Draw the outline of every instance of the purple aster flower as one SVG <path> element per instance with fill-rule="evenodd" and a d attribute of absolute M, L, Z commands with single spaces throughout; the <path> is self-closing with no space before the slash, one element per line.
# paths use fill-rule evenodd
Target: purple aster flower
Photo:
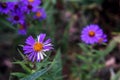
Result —
<path fill-rule="evenodd" d="M 45 8 L 40 8 L 36 10 L 35 13 L 34 17 L 35 19 L 44 20 L 46 17 L 46 13 L 44 9 Z"/>
<path fill-rule="evenodd" d="M 100 29 L 98 25 L 94 24 L 90 24 L 92 25 L 89 25 L 82 30 L 81 37 L 82 41 L 83 41 L 88 44 L 93 44 L 98 43 L 99 40 L 104 37 L 104 40 L 101 40 L 105 42 L 106 40 L 105 39 L 106 37 L 103 32 L 102 29 Z"/>
<path fill-rule="evenodd" d="M 19 11 L 17 10 L 21 11 L 22 3 L 19 1 L 15 1 L 17 2 L 11 2 L 14 3 L 10 6 L 12 7 L 11 11 L 16 12 L 14 11 Z"/>
<path fill-rule="evenodd" d="M 42 34 L 42 32 L 37 38 L 37 40 L 36 40 L 32 38 L 34 37 L 30 36 L 27 38 L 25 43 L 27 44 L 23 47 L 24 53 L 25 54 L 27 55 L 28 59 L 34 62 L 34 61 L 38 61 L 38 62 L 44 59 L 44 56 L 46 56 L 45 52 L 47 51 L 51 51 L 49 50 L 53 49 L 53 45 L 51 43 L 51 39 L 48 39 L 44 41 L 44 40 L 46 36 L 46 34 Z"/>
<path fill-rule="evenodd" d="M 12 22 L 12 24 L 18 24 L 16 23 L 20 24 L 24 24 L 24 19 L 25 21 L 24 17 L 25 19 L 24 13 L 23 15 L 22 11 L 18 11 L 20 10 L 14 12 L 10 12 L 10 13 L 7 19 L 9 19 L 7 20 Z"/>
<path fill-rule="evenodd" d="M 35 11 L 36 11 L 39 6 L 41 2 L 40 0 L 21 0 L 21 1 L 23 4 L 23 6 L 21 7 L 24 12 L 29 13 Z"/>
<path fill-rule="evenodd" d="M 18 28 L 18 34 L 21 35 L 26 35 L 27 34 L 26 31 L 26 26 L 24 24 L 20 24 Z"/>
<path fill-rule="evenodd" d="M 11 9 L 11 5 L 14 3 L 11 2 L 0 2 L 0 13 L 3 14 L 8 14 L 9 13 Z"/>

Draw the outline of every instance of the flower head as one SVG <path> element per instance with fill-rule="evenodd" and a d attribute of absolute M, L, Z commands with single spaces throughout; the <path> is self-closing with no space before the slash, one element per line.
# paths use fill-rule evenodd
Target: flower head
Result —
<path fill-rule="evenodd" d="M 18 34 L 21 35 L 26 35 L 27 34 L 26 31 L 26 26 L 24 24 L 20 24 L 18 28 Z"/>
<path fill-rule="evenodd" d="M 23 11 L 21 10 L 23 5 L 22 6 L 22 2 L 18 1 L 14 2 L 12 2 L 13 4 L 11 6 L 12 9 L 10 10 L 14 12 L 17 11 Z"/>
<path fill-rule="evenodd" d="M 36 11 L 39 6 L 41 2 L 40 0 L 21 0 L 22 4 L 23 2 L 22 10 L 27 13 L 29 13 L 35 11 Z"/>
<path fill-rule="evenodd" d="M 7 19 L 9 19 L 7 20 L 12 22 L 12 24 L 18 24 L 16 23 L 23 24 L 24 24 L 25 20 L 24 12 L 23 14 L 22 11 L 18 10 L 17 11 L 11 12 L 9 13 L 11 14 L 9 14 Z"/>
<path fill-rule="evenodd" d="M 46 13 L 44 9 L 45 8 L 38 8 L 35 12 L 34 18 L 36 19 L 43 20 L 46 18 Z"/>
<path fill-rule="evenodd" d="M 82 41 L 83 41 L 88 44 L 93 44 L 97 43 L 101 40 L 103 42 L 107 41 L 106 40 L 106 36 L 103 32 L 102 29 L 100 29 L 98 25 L 94 24 L 90 24 L 92 25 L 89 25 L 82 30 L 81 37 Z"/>
<path fill-rule="evenodd" d="M 3 14 L 8 14 L 9 13 L 11 9 L 11 5 L 14 3 L 11 2 L 0 2 L 0 13 Z"/>
<path fill-rule="evenodd" d="M 34 61 L 38 61 L 38 62 L 44 59 L 44 56 L 46 56 L 45 52 L 50 50 L 54 48 L 52 47 L 53 45 L 51 43 L 51 39 L 48 39 L 44 41 L 44 40 L 46 36 L 46 34 L 41 33 L 37 38 L 37 40 L 36 40 L 32 38 L 34 37 L 30 36 L 27 38 L 25 43 L 27 44 L 23 47 L 24 53 L 25 54 L 26 54 L 29 60 Z"/>

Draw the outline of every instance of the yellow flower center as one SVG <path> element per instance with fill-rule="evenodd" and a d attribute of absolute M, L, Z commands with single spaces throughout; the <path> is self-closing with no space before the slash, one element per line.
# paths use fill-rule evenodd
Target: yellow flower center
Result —
<path fill-rule="evenodd" d="M 39 17 L 41 17 L 41 13 L 40 12 L 36 12 L 36 16 Z"/>
<path fill-rule="evenodd" d="M 93 31 L 89 31 L 89 33 L 88 33 L 90 37 L 94 37 L 95 36 L 95 32 Z"/>
<path fill-rule="evenodd" d="M 35 1 L 33 0 L 28 0 L 28 2 L 32 3 L 33 2 Z"/>
<path fill-rule="evenodd" d="M 37 52 L 42 50 L 43 48 L 43 44 L 38 42 L 36 42 L 33 47 L 34 50 L 37 51 Z"/>

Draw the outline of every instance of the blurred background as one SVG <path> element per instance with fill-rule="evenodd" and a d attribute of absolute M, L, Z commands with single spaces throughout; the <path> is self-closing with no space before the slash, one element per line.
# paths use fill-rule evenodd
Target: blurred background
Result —
<path fill-rule="evenodd" d="M 27 31 L 27 35 L 19 35 L 17 31 L 18 31 L 18 28 L 6 20 L 5 21 L 5 16 L 1 15 L 0 16 L 0 80 L 8 80 L 11 71 L 23 71 L 21 67 L 18 65 L 14 65 L 11 63 L 17 59 L 22 60 L 21 56 L 20 55 L 17 50 L 17 47 L 21 49 L 19 45 L 24 44 L 25 40 L 29 35 L 33 35 L 34 37 L 40 33 L 46 33 L 52 40 L 55 49 L 52 51 L 51 56 L 55 56 L 56 53 L 59 48 L 61 51 L 62 68 L 61 72 L 62 78 L 64 80 L 81 80 L 79 75 L 77 75 L 81 72 L 77 69 L 81 67 L 80 66 L 81 61 L 78 60 L 76 56 L 81 54 L 82 52 L 81 48 L 78 45 L 81 41 L 80 37 L 81 31 L 85 26 L 92 23 L 94 24 L 98 24 L 103 30 L 107 35 L 108 40 L 107 45 L 99 45 L 94 47 L 98 49 L 102 49 L 106 48 L 111 40 L 115 37 L 119 37 L 120 35 L 120 0 L 42 0 L 42 2 L 41 6 L 45 8 L 47 14 L 47 18 L 45 20 L 41 21 L 36 21 L 38 20 L 32 21 L 28 21 Z M 120 44 L 118 43 L 113 49 L 112 51 L 105 56 L 105 67 L 101 69 L 96 73 L 100 80 L 110 80 L 112 74 L 110 70 L 111 66 L 113 70 L 116 74 L 120 69 Z M 117 38 L 118 41 L 120 38 Z M 17 80 L 17 78 L 14 79 Z M 86 74 L 87 76 L 87 71 Z"/>

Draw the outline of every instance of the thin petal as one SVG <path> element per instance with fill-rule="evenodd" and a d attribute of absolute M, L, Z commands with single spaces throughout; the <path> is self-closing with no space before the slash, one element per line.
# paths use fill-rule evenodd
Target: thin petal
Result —
<path fill-rule="evenodd" d="M 38 42 L 41 42 L 41 44 L 44 40 L 46 36 L 46 34 L 40 34 L 38 37 Z"/>
<path fill-rule="evenodd" d="M 35 42 L 35 41 L 32 36 L 29 36 L 26 40 L 26 42 L 25 43 L 29 45 L 33 45 Z"/>
<path fill-rule="evenodd" d="M 24 54 L 30 53 L 34 51 L 31 49 L 28 50 L 24 51 Z"/>
<path fill-rule="evenodd" d="M 45 45 L 44 44 L 44 48 L 46 46 L 54 46 L 50 43 Z"/>
<path fill-rule="evenodd" d="M 25 45 L 27 46 L 23 46 L 23 50 L 33 49 L 32 48 L 32 46 Z"/>
<path fill-rule="evenodd" d="M 42 52 L 40 54 L 41 60 L 45 59 L 44 58 Z"/>
<path fill-rule="evenodd" d="M 32 53 L 28 55 L 29 60 L 31 60 L 31 62 L 34 55 L 34 53 Z"/>
<path fill-rule="evenodd" d="M 37 53 L 33 52 L 34 55 L 32 61 L 34 62 L 37 55 Z"/>
<path fill-rule="evenodd" d="M 37 53 L 37 61 L 40 61 L 41 57 L 40 59 L 40 53 Z"/>
<path fill-rule="evenodd" d="M 49 50 L 52 49 L 54 48 L 52 46 L 44 46 L 43 48 L 44 50 L 47 49 Z"/>
<path fill-rule="evenodd" d="M 44 53 L 43 51 L 43 55 L 46 56 L 48 56 Z"/>
<path fill-rule="evenodd" d="M 44 43 L 45 44 L 47 44 L 51 42 L 51 39 L 47 39 Z"/>

